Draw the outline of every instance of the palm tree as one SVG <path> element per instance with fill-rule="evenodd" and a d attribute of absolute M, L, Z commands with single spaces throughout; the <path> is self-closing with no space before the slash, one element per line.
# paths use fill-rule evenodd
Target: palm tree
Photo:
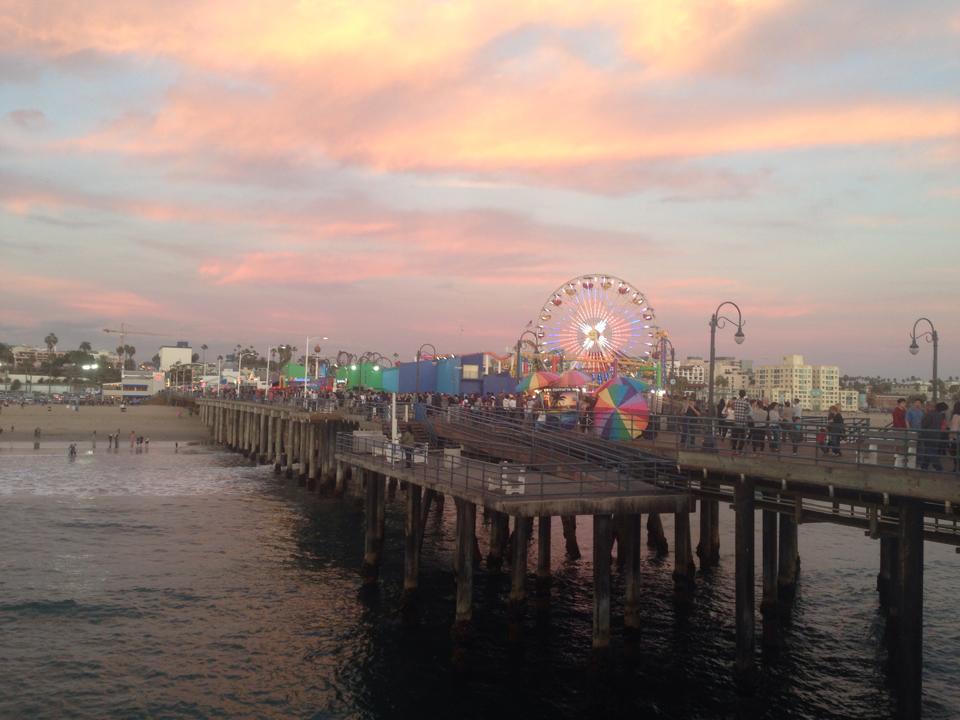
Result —
<path fill-rule="evenodd" d="M 52 331 L 43 339 L 47 347 L 48 351 L 52 351 L 58 343 L 58 338 Z"/>
<path fill-rule="evenodd" d="M 90 353 L 92 350 L 92 344 L 88 341 L 84 341 L 80 343 L 78 348 L 80 352 Z"/>
<path fill-rule="evenodd" d="M 202 344 L 200 347 L 202 355 L 201 356 L 201 361 L 204 365 L 205 367 L 205 352 L 208 348 L 208 344 Z"/>
<path fill-rule="evenodd" d="M 136 351 L 135 347 L 131 345 L 123 345 L 124 354 L 125 354 L 131 367 L 128 369 L 136 369 L 135 363 L 133 359 Z"/>

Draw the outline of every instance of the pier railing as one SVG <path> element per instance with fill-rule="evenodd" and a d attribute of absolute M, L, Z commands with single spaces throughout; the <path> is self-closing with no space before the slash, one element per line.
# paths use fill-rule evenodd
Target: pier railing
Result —
<path fill-rule="evenodd" d="M 671 470 L 667 462 L 658 460 L 637 460 L 608 467 L 589 462 L 561 462 L 528 464 L 516 462 L 495 463 L 464 457 L 448 449 L 432 449 L 422 445 L 403 445 L 381 437 L 351 433 L 340 433 L 337 439 L 337 451 L 340 456 L 353 456 L 368 463 L 373 462 L 387 473 L 391 470 L 401 471 L 417 482 L 502 499 L 560 499 L 572 497 L 600 497 L 619 494 L 650 493 L 652 485 L 663 484 Z"/>

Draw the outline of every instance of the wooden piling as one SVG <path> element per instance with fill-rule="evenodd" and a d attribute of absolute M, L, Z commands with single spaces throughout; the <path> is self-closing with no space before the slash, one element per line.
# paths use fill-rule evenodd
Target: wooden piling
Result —
<path fill-rule="evenodd" d="M 762 597 L 760 609 L 763 622 L 762 643 L 765 648 L 774 649 L 780 646 L 779 625 L 778 592 L 778 562 L 779 558 L 778 547 L 778 512 L 765 509 L 762 513 Z"/>
<path fill-rule="evenodd" d="M 488 570 L 496 572 L 500 570 L 502 566 L 509 533 L 509 515 L 496 511 L 490 511 L 490 527 L 487 563 Z"/>
<path fill-rule="evenodd" d="M 661 519 L 658 513 L 649 513 L 647 525 L 647 543 L 648 547 L 655 549 L 658 556 L 666 556 L 669 550 L 668 543 L 665 536 Z"/>
<path fill-rule="evenodd" d="M 318 459 L 317 441 L 318 431 L 318 427 L 314 424 L 308 421 L 307 426 L 307 438 L 308 444 L 307 461 L 308 465 L 307 472 L 307 489 L 313 491 L 317 489 Z"/>
<path fill-rule="evenodd" d="M 624 517 L 623 532 L 620 541 L 625 551 L 624 565 L 625 579 L 624 625 L 627 633 L 636 633 L 640 627 L 640 562 L 641 558 L 640 545 L 642 530 L 642 521 L 640 513 L 628 514 Z"/>
<path fill-rule="evenodd" d="M 693 602 L 695 590 L 695 577 L 696 569 L 693 558 L 690 524 L 690 513 L 686 511 L 680 511 L 675 514 L 674 528 L 675 532 L 675 556 L 673 576 L 675 601 L 682 607 L 689 607 Z"/>
<path fill-rule="evenodd" d="M 382 521 L 382 484 L 378 475 L 368 471 L 360 471 L 365 477 L 366 481 L 364 511 L 366 524 L 365 531 L 364 557 L 362 571 L 364 585 L 375 584 L 378 580 L 381 555 L 383 534 Z"/>
<path fill-rule="evenodd" d="M 611 516 L 607 514 L 598 514 L 593 516 L 593 558 L 594 570 L 593 629 L 592 646 L 595 653 L 605 653 L 610 647 L 610 566 L 612 543 L 612 525 Z"/>
<path fill-rule="evenodd" d="M 476 514 L 476 504 L 465 500 L 456 499 L 457 513 L 457 536 L 456 552 L 458 557 L 457 566 L 456 609 L 454 633 L 460 639 L 469 634 L 469 627 L 472 620 L 474 549 Z"/>
<path fill-rule="evenodd" d="M 528 555 L 529 525 L 526 518 L 521 516 L 514 516 L 513 547 L 511 574 L 511 581 L 510 604 L 515 613 L 521 614 L 526 602 L 526 582 Z"/>
<path fill-rule="evenodd" d="M 412 484 L 408 487 L 406 501 L 406 511 L 404 529 L 404 574 L 402 604 L 404 611 L 411 612 L 416 604 L 419 581 L 420 544 L 419 538 L 421 502 L 422 490 L 420 486 Z"/>
<path fill-rule="evenodd" d="M 735 677 L 742 688 L 753 688 L 756 679 L 755 652 L 754 541 L 754 481 L 750 478 L 742 478 L 735 486 L 735 550 L 736 554 L 735 567 L 736 642 Z"/>
<path fill-rule="evenodd" d="M 781 603 L 781 608 L 785 611 L 790 607 L 794 599 L 799 575 L 798 528 L 796 519 L 793 515 L 783 514 L 779 519 L 778 578 L 778 598 Z"/>
<path fill-rule="evenodd" d="M 581 558 L 581 552 L 577 541 L 576 528 L 577 524 L 576 515 L 563 515 L 561 518 L 566 554 L 569 559 L 574 560 Z"/>
<path fill-rule="evenodd" d="M 551 546 L 551 515 L 540 515 L 538 519 L 538 553 L 535 588 L 538 609 L 545 609 L 549 604 L 549 600 L 551 581 L 551 566 L 550 562 Z"/>
<path fill-rule="evenodd" d="M 896 656 L 901 684 L 898 700 L 901 718 L 908 720 L 920 719 L 922 709 L 922 643 L 923 621 L 923 576 L 924 566 L 923 507 L 920 500 L 903 500 L 900 509 L 899 538 L 899 593 Z"/>

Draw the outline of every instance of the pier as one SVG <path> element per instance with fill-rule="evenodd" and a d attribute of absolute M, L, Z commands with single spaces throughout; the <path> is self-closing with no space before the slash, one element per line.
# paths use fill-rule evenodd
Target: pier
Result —
<path fill-rule="evenodd" d="M 798 536 L 802 526 L 826 522 L 861 528 L 866 539 L 878 541 L 877 588 L 887 621 L 890 656 L 896 660 L 902 717 L 920 717 L 922 686 L 923 542 L 930 541 L 960 546 L 957 505 L 960 500 L 960 482 L 950 475 L 857 462 L 806 462 L 764 457 L 733 457 L 722 452 L 673 447 L 666 432 L 658 441 L 612 442 L 568 430 L 533 426 L 518 418 L 419 406 L 404 408 L 400 424 L 418 438 L 407 446 L 390 440 L 389 408 L 383 406 L 327 407 L 325 413 L 252 402 L 199 400 L 201 417 L 215 441 L 300 483 L 309 490 L 361 499 L 366 522 L 360 584 L 376 586 L 384 552 L 384 514 L 387 495 L 399 487 L 405 495 L 403 617 L 415 621 L 423 527 L 432 503 L 448 496 L 456 505 L 454 639 L 469 638 L 474 604 L 473 579 L 483 555 L 491 572 L 510 564 L 510 611 L 519 618 L 528 604 L 528 543 L 534 537 L 540 551 L 534 576 L 537 606 L 550 603 L 550 528 L 559 516 L 568 553 L 577 555 L 576 518 L 589 514 L 593 521 L 593 650 L 598 659 L 608 656 L 611 643 L 611 556 L 615 538 L 625 566 L 624 633 L 630 636 L 640 625 L 637 609 L 642 515 L 647 514 L 648 541 L 673 554 L 675 599 L 679 608 L 696 602 L 697 570 L 709 573 L 719 560 L 719 502 L 728 503 L 735 513 L 736 640 L 733 673 L 746 693 L 758 682 L 757 647 L 775 653 L 800 579 Z M 485 554 L 477 546 L 476 521 L 479 512 L 491 519 L 490 545 Z M 664 538 L 660 515 L 674 514 L 674 538 Z M 697 511 L 699 534 L 695 545 L 690 514 Z M 759 606 L 753 589 L 756 576 L 762 579 Z M 755 524 L 759 517 L 760 549 L 755 548 Z"/>

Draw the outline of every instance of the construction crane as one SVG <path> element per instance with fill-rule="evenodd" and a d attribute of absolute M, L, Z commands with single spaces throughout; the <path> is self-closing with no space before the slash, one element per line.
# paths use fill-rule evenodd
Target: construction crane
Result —
<path fill-rule="evenodd" d="M 126 344 L 125 339 L 127 335 L 140 335 L 170 337 L 168 333 L 160 333 L 145 331 L 129 330 L 124 323 L 121 322 L 120 329 L 103 329 L 105 333 L 120 335 L 120 343 L 122 350 L 120 358 L 121 362 L 121 382 L 124 376 L 125 364 L 125 352 Z"/>

